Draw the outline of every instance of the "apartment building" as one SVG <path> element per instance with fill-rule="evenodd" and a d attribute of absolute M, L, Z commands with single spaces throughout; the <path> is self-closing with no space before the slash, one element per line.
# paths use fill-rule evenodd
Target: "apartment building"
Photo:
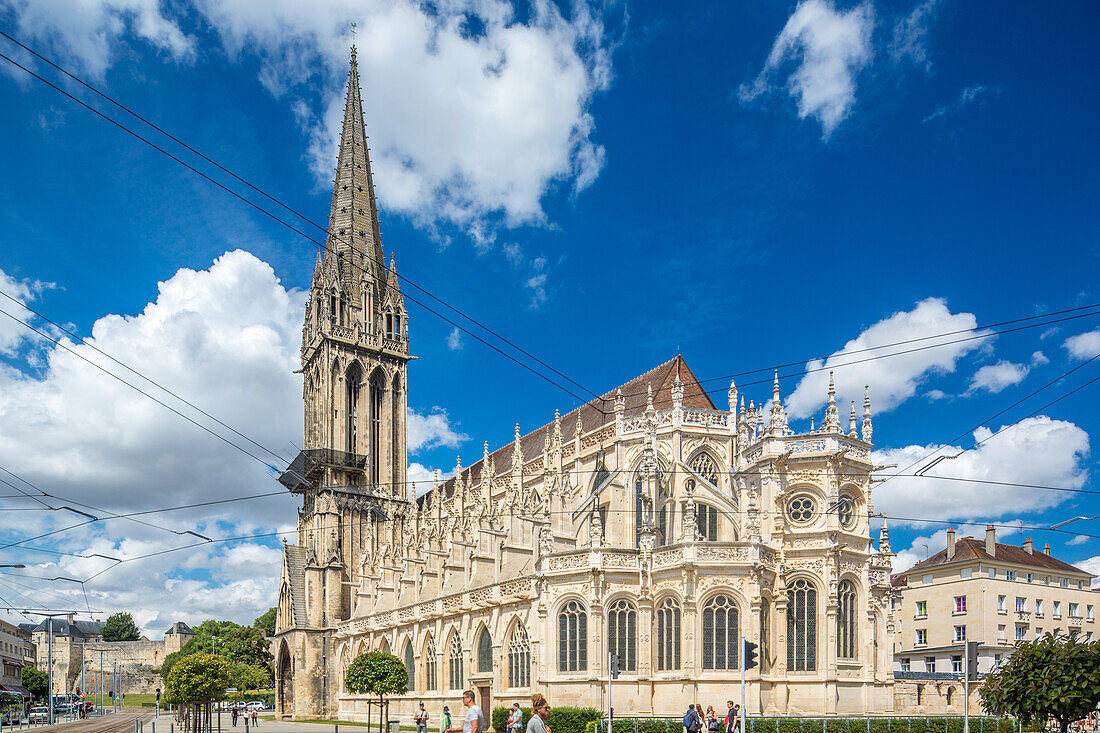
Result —
<path fill-rule="evenodd" d="M 994 526 L 987 526 L 984 542 L 972 537 L 955 538 L 955 530 L 949 528 L 947 548 L 906 571 L 892 576 L 892 585 L 900 593 L 894 641 L 894 672 L 917 672 L 947 675 L 962 674 L 964 645 L 968 639 L 979 642 L 979 673 L 989 672 L 1007 656 L 1018 641 L 1033 639 L 1048 632 L 1067 633 L 1075 631 L 1091 642 L 1097 631 L 1095 616 L 1100 603 L 1100 593 L 1090 589 L 1093 575 L 1051 556 L 1049 545 L 1036 552 L 1029 537 L 1020 546 L 997 543 Z"/>
<path fill-rule="evenodd" d="M 10 623 L 0 620 L 0 695 L 5 697 L 18 696 L 29 701 L 30 696 L 22 684 L 22 670 L 24 666 L 34 666 L 35 647 L 31 639 L 31 634 Z"/>

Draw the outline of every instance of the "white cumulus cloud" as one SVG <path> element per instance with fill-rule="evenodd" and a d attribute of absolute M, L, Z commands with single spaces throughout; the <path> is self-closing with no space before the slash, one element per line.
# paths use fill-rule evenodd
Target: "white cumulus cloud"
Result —
<path fill-rule="evenodd" d="M 1092 358 L 1100 353 L 1100 329 L 1076 335 L 1065 340 L 1064 345 L 1071 357 L 1080 360 L 1084 360 Z"/>
<path fill-rule="evenodd" d="M 872 4 L 865 2 L 846 11 L 839 11 L 829 0 L 804 0 L 797 7 L 777 37 L 760 74 L 750 83 L 743 84 L 738 92 L 743 102 L 750 102 L 774 87 L 771 78 L 788 62 L 796 62 L 797 66 L 786 79 L 787 92 L 797 101 L 799 118 L 813 117 L 822 124 L 823 137 L 828 138 L 836 128 L 849 114 L 856 101 L 856 78 L 873 56 L 871 37 L 875 19 Z"/>
<path fill-rule="evenodd" d="M 1073 546 L 1084 544 L 1088 542 L 1090 538 L 1085 535 L 1076 535 L 1065 544 Z"/>
<path fill-rule="evenodd" d="M 927 42 L 930 26 L 935 17 L 939 0 L 927 0 L 919 3 L 908 13 L 897 19 L 893 27 L 891 41 L 887 50 L 895 63 L 908 61 L 922 67 L 927 71 L 931 72 L 931 63 L 928 57 Z"/>
<path fill-rule="evenodd" d="M 469 437 L 456 430 L 450 423 L 447 412 L 437 407 L 424 414 L 409 410 L 407 417 L 407 442 L 409 452 L 414 454 L 423 450 L 428 450 L 439 447 L 456 448 Z"/>
<path fill-rule="evenodd" d="M 284 98 L 311 140 L 306 153 L 319 188 L 330 186 L 340 129 L 353 21 L 357 23 L 360 72 L 376 182 L 383 208 L 406 215 L 431 232 L 444 222 L 461 227 L 482 247 L 491 245 L 497 225 L 543 224 L 542 197 L 556 185 L 580 191 L 595 181 L 605 162 L 605 151 L 595 138 L 595 122 L 589 110 L 594 96 L 610 86 L 612 44 L 607 41 L 601 16 L 582 0 L 572 3 L 567 14 L 552 2 L 533 2 L 520 20 L 512 3 L 501 0 L 425 4 L 407 0 L 266 0 L 199 0 L 194 10 L 218 35 L 231 58 L 259 57 L 259 81 L 275 95 Z M 10 7 L 25 39 L 47 44 L 95 75 L 102 75 L 134 35 L 182 63 L 195 57 L 194 41 L 180 31 L 179 9 L 155 0 L 91 0 L 42 3 L 23 0 L 0 0 Z"/>
<path fill-rule="evenodd" d="M 1079 568 L 1097 576 L 1092 581 L 1092 589 L 1100 588 L 1100 556 L 1095 556 L 1080 562 L 1072 563 Z"/>
<path fill-rule="evenodd" d="M 994 519 L 1010 514 L 1045 510 L 1060 504 L 1073 495 L 1067 492 L 982 483 L 976 481 L 991 481 L 1075 489 L 1083 487 L 1088 477 L 1085 462 L 1090 450 L 1089 435 L 1074 423 L 1042 416 L 1024 419 L 992 438 L 993 430 L 983 426 L 973 433 L 974 441 L 988 441 L 951 459 L 941 461 L 927 471 L 925 477 L 893 476 L 874 488 L 873 499 L 876 509 L 887 514 L 892 525 L 903 522 L 920 526 L 925 520 Z M 960 446 L 911 445 L 875 451 L 874 462 L 880 465 L 898 464 L 898 471 L 915 463 L 906 474 L 930 462 L 929 456 L 940 447 L 938 455 L 954 456 L 962 451 Z M 965 479 L 961 482 L 938 476 Z"/>
<path fill-rule="evenodd" d="M 982 366 L 973 376 L 968 389 L 968 394 L 981 390 L 992 393 L 998 393 L 1010 386 L 1020 383 L 1026 377 L 1030 370 L 1026 365 L 1013 363 L 1006 360 L 1001 360 L 995 364 Z"/>
<path fill-rule="evenodd" d="M 305 292 L 283 287 L 270 266 L 246 251 L 225 252 L 206 270 L 182 269 L 158 286 L 157 297 L 134 315 L 104 315 L 94 323 L 87 341 L 233 427 L 238 436 L 159 388 L 126 371 L 86 345 L 66 340 L 68 349 L 136 385 L 243 449 L 234 448 L 92 366 L 66 349 L 49 345 L 34 353 L 43 359 L 41 369 L 18 371 L 18 359 L 0 369 L 0 465 L 54 496 L 54 504 L 67 504 L 101 517 L 96 522 L 6 550 L 4 556 L 28 565 L 25 575 L 86 577 L 115 563 L 90 554 L 98 553 L 122 560 L 194 543 L 201 546 L 119 565 L 87 586 L 92 607 L 133 610 L 150 633 L 161 633 L 175 619 L 196 623 L 211 616 L 249 622 L 273 603 L 278 575 L 277 538 L 213 546 L 177 533 L 191 530 L 215 539 L 292 529 L 299 500 L 283 490 L 266 464 L 280 468 L 296 455 L 302 436 L 302 381 L 297 374 Z M 437 408 L 423 415 L 411 409 L 408 414 L 410 450 L 456 445 L 465 438 L 451 426 L 445 412 Z M 0 523 L 0 545 L 85 521 L 69 511 L 19 511 L 20 522 Z M 209 502 L 269 492 L 281 495 L 140 517 L 161 529 L 109 517 L 113 514 Z M 83 593 L 71 597 L 56 583 L 37 591 L 10 585 L 21 580 L 0 573 L 0 596 L 24 592 L 41 602 L 45 591 L 61 592 L 69 608 L 84 608 Z M 31 281 L 17 281 L 0 270 L 0 286 L 28 298 L 37 286 Z M 7 509 L 36 508 L 32 500 L 7 498 L 0 502 Z M 174 619 L 172 608 L 190 608 L 197 618 Z M 82 555 L 60 557 L 33 551 L 31 547 Z M 32 488 L 4 473 L 4 479 L 34 494 Z"/>
<path fill-rule="evenodd" d="M 931 375 L 953 372 L 962 356 L 980 347 L 980 340 L 949 343 L 966 337 L 978 325 L 972 313 L 951 313 L 943 299 L 927 298 L 910 310 L 898 312 L 870 326 L 823 362 L 818 359 L 807 363 L 807 370 L 818 370 L 804 376 L 788 400 L 787 406 L 793 417 L 807 417 L 826 403 L 830 368 L 834 369 L 839 403 L 843 405 L 849 400 L 861 401 L 865 385 L 870 385 L 874 412 L 879 413 L 889 411 L 914 395 L 918 387 Z M 925 340 L 869 351 L 864 350 L 915 339 Z M 900 355 L 854 362 L 895 353 Z M 934 348 L 911 349 L 929 346 Z"/>
<path fill-rule="evenodd" d="M 446 340 L 448 348 L 453 351 L 457 351 L 463 349 L 464 345 L 461 330 L 456 326 L 449 335 Z"/>

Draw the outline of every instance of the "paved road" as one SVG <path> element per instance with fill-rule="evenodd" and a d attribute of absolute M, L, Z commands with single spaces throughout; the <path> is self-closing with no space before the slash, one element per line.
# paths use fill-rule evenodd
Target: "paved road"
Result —
<path fill-rule="evenodd" d="M 32 727 L 25 727 L 21 730 L 45 733 L 132 733 L 135 729 L 135 721 L 142 726 L 142 733 L 155 733 L 149 727 L 154 715 L 154 711 L 150 709 L 138 708 L 123 708 L 120 712 L 100 717 L 94 717 L 87 719 L 56 723 L 52 725 L 36 725 Z M 164 733 L 168 733 L 168 724 L 170 720 L 166 718 L 160 718 L 164 725 Z"/>

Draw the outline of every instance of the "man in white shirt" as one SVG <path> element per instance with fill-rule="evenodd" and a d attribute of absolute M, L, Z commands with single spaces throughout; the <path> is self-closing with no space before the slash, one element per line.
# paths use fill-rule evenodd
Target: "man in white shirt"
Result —
<path fill-rule="evenodd" d="M 468 690 L 463 693 L 462 698 L 463 704 L 466 708 L 464 722 L 461 728 L 455 727 L 448 728 L 448 733 L 485 733 L 486 729 L 484 716 L 481 710 L 474 702 L 474 693 Z"/>

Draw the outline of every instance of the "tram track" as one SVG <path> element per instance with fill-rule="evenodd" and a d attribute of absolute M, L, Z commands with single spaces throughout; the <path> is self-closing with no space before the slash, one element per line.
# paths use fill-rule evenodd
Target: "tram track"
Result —
<path fill-rule="evenodd" d="M 154 711 L 141 708 L 124 708 L 118 712 L 109 715 L 99 716 L 48 725 L 25 726 L 21 728 L 17 726 L 14 730 L 19 731 L 51 733 L 132 733 L 137 725 L 141 727 L 141 733 L 154 733 L 155 727 L 150 724 L 158 722 L 162 723 L 164 733 L 169 733 L 173 717 L 163 716 L 154 721 Z"/>

